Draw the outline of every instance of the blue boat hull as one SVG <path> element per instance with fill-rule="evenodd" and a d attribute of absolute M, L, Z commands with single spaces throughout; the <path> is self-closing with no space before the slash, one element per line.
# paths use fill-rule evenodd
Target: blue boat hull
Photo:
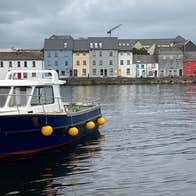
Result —
<path fill-rule="evenodd" d="M 76 141 L 97 131 L 99 126 L 96 121 L 101 115 L 101 111 L 99 106 L 95 109 L 84 113 L 71 115 L 61 114 L 50 114 L 52 115 L 35 114 L 0 116 L 0 158 L 6 157 L 14 155 L 30 154 L 59 147 Z M 49 125 L 53 127 L 53 132 L 51 136 L 43 136 L 41 132 L 41 128 L 46 125 Z M 68 133 L 68 129 L 71 127 L 77 127 L 79 131 L 78 136 L 70 136 Z M 89 121 L 95 121 L 95 127 L 91 130 L 87 129 L 84 124 Z"/>

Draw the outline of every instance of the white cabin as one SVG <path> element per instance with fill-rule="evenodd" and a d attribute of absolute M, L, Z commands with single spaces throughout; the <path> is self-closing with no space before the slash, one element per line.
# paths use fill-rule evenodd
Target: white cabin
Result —
<path fill-rule="evenodd" d="M 0 115 L 23 114 L 41 113 L 60 112 L 65 112 L 65 109 L 61 100 L 60 95 L 60 85 L 66 82 L 58 80 L 58 76 L 56 72 L 52 70 L 13 70 L 8 72 L 5 80 L 0 80 Z"/>

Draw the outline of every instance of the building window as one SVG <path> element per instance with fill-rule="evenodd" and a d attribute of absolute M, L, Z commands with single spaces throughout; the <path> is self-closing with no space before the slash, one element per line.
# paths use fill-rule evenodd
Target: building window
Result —
<path fill-rule="evenodd" d="M 9 61 L 9 67 L 12 67 L 12 61 Z"/>
<path fill-rule="evenodd" d="M 100 69 L 100 75 L 103 76 L 103 69 Z"/>
<path fill-rule="evenodd" d="M 48 67 L 49 66 L 51 65 L 49 59 L 47 62 Z"/>
<path fill-rule="evenodd" d="M 110 68 L 109 71 L 109 73 L 112 77 L 113 73 L 113 68 Z"/>
<path fill-rule="evenodd" d="M 55 61 L 55 66 L 58 66 L 58 61 Z"/>
<path fill-rule="evenodd" d="M 92 74 L 95 75 L 96 75 L 96 69 L 92 69 Z"/>
<path fill-rule="evenodd" d="M 24 67 L 27 67 L 27 62 L 25 60 L 24 65 Z"/>
<path fill-rule="evenodd" d="M 111 60 L 109 60 L 109 65 L 113 65 L 113 61 Z"/>
<path fill-rule="evenodd" d="M 17 62 L 18 67 L 21 67 L 20 61 Z"/>
<path fill-rule="evenodd" d="M 61 71 L 61 75 L 65 76 L 63 75 L 65 75 L 65 71 Z"/>
<path fill-rule="evenodd" d="M 102 54 L 102 51 L 99 51 L 99 55 L 101 58 Z"/>
<path fill-rule="evenodd" d="M 137 63 L 136 68 L 139 69 L 139 65 Z"/>
<path fill-rule="evenodd" d="M 129 52 L 127 52 L 127 55 L 130 56 L 132 54 Z"/>
<path fill-rule="evenodd" d="M 103 61 L 101 59 L 99 62 L 100 67 L 101 66 L 103 65 Z"/>
<path fill-rule="evenodd" d="M 98 48 L 98 43 L 93 44 L 95 45 L 95 48 Z"/>
<path fill-rule="evenodd" d="M 33 66 L 31 67 L 36 67 L 36 62 L 35 61 L 31 62 L 33 63 Z"/>
<path fill-rule="evenodd" d="M 65 61 L 65 66 L 68 66 L 68 61 Z"/>
<path fill-rule="evenodd" d="M 87 65 L 86 60 L 83 60 L 83 65 Z"/>
<path fill-rule="evenodd" d="M 48 58 L 49 57 L 51 57 L 51 52 L 49 50 L 47 53 Z"/>
<path fill-rule="evenodd" d="M 99 48 L 102 48 L 102 43 L 100 41 L 99 46 Z"/>
<path fill-rule="evenodd" d="M 78 60 L 77 59 L 76 63 L 79 67 L 80 64 L 80 61 Z"/>
<path fill-rule="evenodd" d="M 1 67 L 5 66 L 3 65 L 3 61 L 1 61 L 0 64 Z"/>
<path fill-rule="evenodd" d="M 96 61 L 94 59 L 93 61 L 93 65 L 96 65 Z"/>
<path fill-rule="evenodd" d="M 67 48 L 67 44 L 68 43 L 64 42 L 64 48 Z"/>
<path fill-rule="evenodd" d="M 110 50 L 109 56 L 113 56 L 113 52 L 111 51 Z"/>
<path fill-rule="evenodd" d="M 53 56 L 58 57 L 58 53 L 59 52 L 55 51 L 55 55 Z"/>
<path fill-rule="evenodd" d="M 83 52 L 83 56 L 86 56 L 86 54 L 87 53 Z"/>
<path fill-rule="evenodd" d="M 32 73 L 32 77 L 36 77 L 36 73 Z"/>
<path fill-rule="evenodd" d="M 93 48 L 93 43 L 91 41 L 90 46 L 90 48 Z"/>
<path fill-rule="evenodd" d="M 120 60 L 120 65 L 123 65 L 124 63 L 124 61 L 122 60 Z"/>
<path fill-rule="evenodd" d="M 86 69 L 82 69 L 82 75 L 85 76 L 86 76 Z"/>
<path fill-rule="evenodd" d="M 78 53 L 77 51 L 76 56 L 79 56 L 79 52 Z"/>
<path fill-rule="evenodd" d="M 130 68 L 127 68 L 126 73 L 127 71 L 127 75 L 130 75 Z"/>
<path fill-rule="evenodd" d="M 130 60 L 127 60 L 127 65 L 130 65 Z"/>
<path fill-rule="evenodd" d="M 144 65 L 141 65 L 141 68 L 144 69 Z"/>

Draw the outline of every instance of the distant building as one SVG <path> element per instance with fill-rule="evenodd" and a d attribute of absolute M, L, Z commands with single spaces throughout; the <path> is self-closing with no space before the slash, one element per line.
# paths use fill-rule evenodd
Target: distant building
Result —
<path fill-rule="evenodd" d="M 133 61 L 133 55 L 132 51 L 133 47 L 133 42 L 131 40 L 127 39 L 119 39 L 118 42 L 118 76 L 127 77 L 133 77 L 133 65 L 132 67 Z"/>
<path fill-rule="evenodd" d="M 93 77 L 117 77 L 118 63 L 118 51 L 117 49 L 118 41 L 116 37 L 89 37 L 88 39 L 90 58 L 90 76 Z"/>
<path fill-rule="evenodd" d="M 56 70 L 58 73 L 60 77 L 66 77 L 71 76 L 73 75 L 72 70 L 72 64 L 73 56 L 72 58 L 73 52 L 73 47 L 74 41 L 72 37 L 70 36 L 58 36 L 54 35 L 49 38 L 50 39 L 45 39 L 44 44 L 44 59 L 45 69 L 49 69 Z"/>
<path fill-rule="evenodd" d="M 184 45 L 184 44 L 186 41 L 186 39 L 181 36 L 178 35 L 176 38 L 160 39 L 139 39 L 135 40 L 134 48 L 141 49 L 141 48 L 145 48 L 150 55 L 153 55 L 155 52 L 156 48 L 162 47 L 166 48 L 169 47 L 180 46 Z"/>
<path fill-rule="evenodd" d="M 174 47 L 169 47 L 171 48 L 165 47 L 159 47 L 161 48 L 157 48 L 156 53 L 158 61 L 159 67 L 159 77 L 176 77 L 183 76 L 183 53 L 180 48 Z"/>
<path fill-rule="evenodd" d="M 77 77 L 88 77 L 89 75 L 89 61 L 90 63 L 89 55 L 89 51 L 88 40 L 86 39 L 78 39 L 74 40 L 73 57 L 73 67 L 72 76 Z"/>
<path fill-rule="evenodd" d="M 14 51 L 8 50 L 4 50 L 4 52 L 0 52 L 0 79 L 5 79 L 5 77 L 8 71 L 11 70 L 15 69 L 19 70 L 19 69 L 23 70 L 27 69 L 27 70 L 31 69 L 32 70 L 41 70 L 44 68 L 43 61 L 43 53 L 40 51 L 35 51 L 31 52 L 31 51 L 20 50 Z"/>
<path fill-rule="evenodd" d="M 133 68 L 134 72 L 133 73 L 133 77 L 138 78 L 144 78 L 148 77 L 155 78 L 159 77 L 159 68 L 158 64 L 154 55 L 134 55 L 133 58 Z"/>

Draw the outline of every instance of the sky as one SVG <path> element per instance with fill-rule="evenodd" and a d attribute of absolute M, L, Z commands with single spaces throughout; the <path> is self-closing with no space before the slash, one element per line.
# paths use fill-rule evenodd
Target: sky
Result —
<path fill-rule="evenodd" d="M 160 38 L 173 38 L 180 35 L 194 42 L 196 41 L 196 0 L 111 0 L 29 0 L 0 0 L 0 48 L 8 48 L 12 47 L 19 48 L 42 48 L 44 43 L 44 39 L 48 38 L 52 35 L 71 35 L 76 38 L 95 36 L 108 36 L 107 31 L 117 25 L 122 24 L 120 27 L 112 32 L 112 36 L 120 38 L 135 39 Z"/>

